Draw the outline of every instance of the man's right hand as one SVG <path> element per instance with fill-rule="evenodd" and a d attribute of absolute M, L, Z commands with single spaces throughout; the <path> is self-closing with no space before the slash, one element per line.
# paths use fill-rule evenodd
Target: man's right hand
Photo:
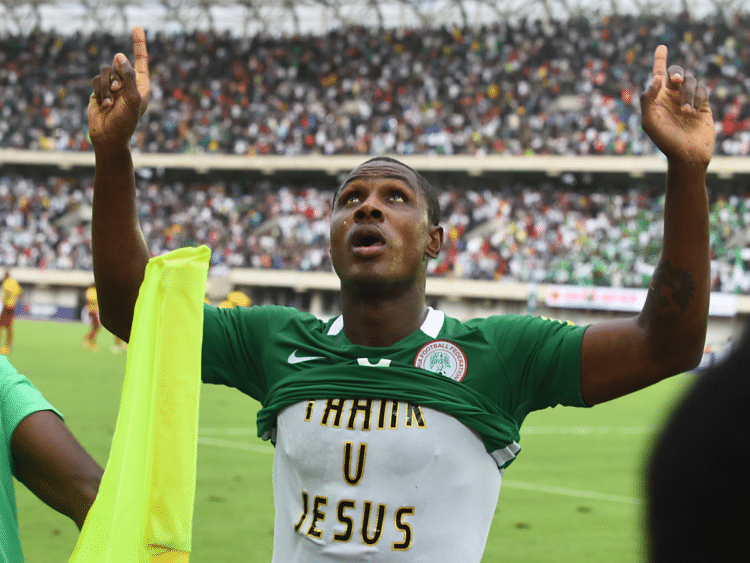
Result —
<path fill-rule="evenodd" d="M 140 27 L 135 27 L 132 33 L 134 56 L 134 68 L 122 52 L 115 55 L 112 66 L 106 66 L 101 69 L 101 73 L 92 80 L 93 91 L 90 98 L 87 112 L 90 138 L 96 148 L 112 145 L 127 146 L 141 116 L 146 110 L 150 95 L 150 80 L 148 68 L 148 56 L 144 30 Z"/>

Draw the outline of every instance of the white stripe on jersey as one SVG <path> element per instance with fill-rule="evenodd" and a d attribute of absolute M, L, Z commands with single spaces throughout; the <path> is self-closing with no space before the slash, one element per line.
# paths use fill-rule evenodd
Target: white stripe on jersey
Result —
<path fill-rule="evenodd" d="M 420 328 L 424 333 L 433 338 L 437 338 L 438 335 L 443 325 L 445 317 L 445 314 L 441 311 L 436 310 L 431 307 L 428 307 L 428 312 L 424 322 L 423 323 Z M 343 329 L 343 316 L 338 316 L 331 325 L 326 335 L 333 336 L 338 335 Z"/>

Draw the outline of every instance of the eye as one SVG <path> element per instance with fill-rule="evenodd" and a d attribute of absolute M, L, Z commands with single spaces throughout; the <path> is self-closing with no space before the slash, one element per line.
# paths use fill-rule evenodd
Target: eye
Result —
<path fill-rule="evenodd" d="M 395 191 L 389 195 L 389 199 L 392 201 L 402 202 L 406 202 L 408 200 L 407 199 L 404 193 L 400 191 Z"/>
<path fill-rule="evenodd" d="M 357 191 L 351 189 L 341 193 L 338 198 L 336 202 L 336 206 L 344 206 L 352 202 L 356 202 L 360 199 Z"/>

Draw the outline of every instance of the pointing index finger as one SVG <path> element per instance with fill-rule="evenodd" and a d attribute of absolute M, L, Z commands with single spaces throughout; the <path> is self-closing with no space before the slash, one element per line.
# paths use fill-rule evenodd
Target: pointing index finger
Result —
<path fill-rule="evenodd" d="M 667 73 L 667 55 L 668 51 L 666 45 L 659 45 L 656 49 L 654 54 L 653 75 L 654 80 L 663 83 Z"/>
<path fill-rule="evenodd" d="M 144 109 L 148 102 L 150 91 L 150 77 L 148 67 L 148 56 L 145 33 L 142 27 L 137 26 L 132 29 L 132 35 L 134 55 L 134 67 L 137 87 L 144 103 Z"/>
<path fill-rule="evenodd" d="M 137 74 L 145 73 L 148 74 L 148 57 L 145 34 L 143 27 L 137 26 L 133 28 L 132 35 L 134 55 L 134 67 Z"/>

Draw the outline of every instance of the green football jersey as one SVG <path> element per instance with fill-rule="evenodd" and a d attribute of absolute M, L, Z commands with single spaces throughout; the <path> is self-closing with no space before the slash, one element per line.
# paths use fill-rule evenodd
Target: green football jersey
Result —
<path fill-rule="evenodd" d="M 63 418 L 58 411 L 47 401 L 30 381 L 18 372 L 5 356 L 0 356 L 0 403 L 2 407 L 2 414 L 0 418 L 0 434 L 4 449 L 3 454 L 0 458 L 0 561 L 5 562 L 18 563 L 24 561 L 19 535 L 14 481 L 15 465 L 11 446 L 13 435 L 17 427 L 28 415 L 41 410 L 51 410 Z"/>
<path fill-rule="evenodd" d="M 520 426 L 529 412 L 558 405 L 586 407 L 580 392 L 580 355 L 584 327 L 534 316 L 508 315 L 479 318 L 463 322 L 430 308 L 421 329 L 389 347 L 379 348 L 352 344 L 344 334 L 342 316 L 325 321 L 295 309 L 276 306 L 224 309 L 205 305 L 202 359 L 202 381 L 234 387 L 259 401 L 263 407 L 258 414 L 258 436 L 273 439 L 278 413 L 292 404 L 313 399 L 352 398 L 391 399 L 444 411 L 478 433 L 500 469 L 510 464 L 519 450 Z"/>

